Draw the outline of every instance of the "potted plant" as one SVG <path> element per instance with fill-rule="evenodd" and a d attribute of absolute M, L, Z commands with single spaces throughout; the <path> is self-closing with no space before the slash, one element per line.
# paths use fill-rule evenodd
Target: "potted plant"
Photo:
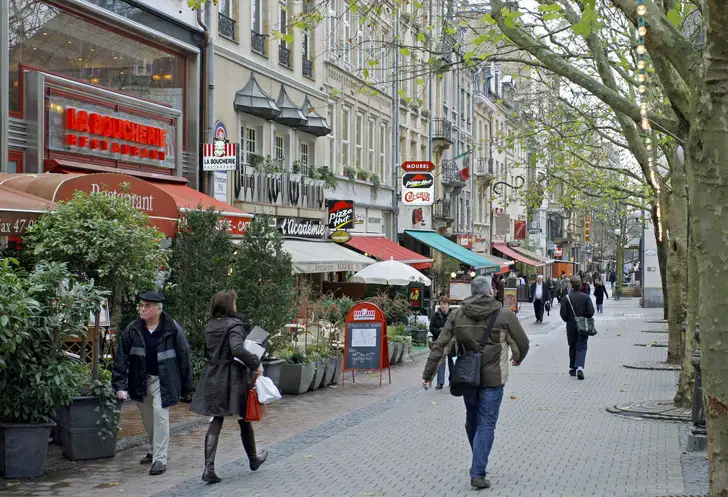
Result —
<path fill-rule="evenodd" d="M 36 477 L 43 474 L 49 435 L 54 423 L 51 419 L 58 406 L 70 403 L 74 393 L 72 364 L 62 350 L 61 333 L 81 334 L 87 326 L 90 314 L 100 305 L 103 295 L 92 282 L 84 283 L 77 282 L 65 265 L 54 262 L 39 263 L 29 275 L 15 268 L 16 260 L 4 259 L 0 261 L 0 373 L 0 475 L 4 478 Z"/>
<path fill-rule="evenodd" d="M 322 349 L 316 349 L 307 353 L 309 359 L 315 366 L 315 374 L 309 387 L 309 391 L 317 390 L 322 384 L 324 378 L 327 361 L 322 355 Z"/>
<path fill-rule="evenodd" d="M 75 392 L 70 404 L 58 407 L 57 414 L 60 439 L 64 455 L 73 460 L 95 459 L 115 456 L 121 403 L 117 398 L 111 384 L 111 371 L 101 370 L 98 380 L 92 380 L 91 369 L 85 364 L 78 363 L 73 366 L 74 375 L 72 382 Z"/>
<path fill-rule="evenodd" d="M 316 372 L 316 365 L 305 353 L 295 351 L 288 354 L 282 367 L 280 376 L 279 389 L 282 394 L 293 395 L 298 395 L 307 392 L 311 386 Z"/>
<path fill-rule="evenodd" d="M 299 160 L 295 160 L 292 164 L 291 171 L 289 174 L 289 180 L 292 182 L 299 182 L 303 174 L 305 174 L 308 166 L 304 164 Z"/>
<path fill-rule="evenodd" d="M 266 159 L 263 156 L 255 154 L 248 154 L 249 165 L 244 166 L 244 173 L 247 175 L 253 175 L 256 171 L 261 172 L 261 168 Z"/>
<path fill-rule="evenodd" d="M 427 336 L 428 330 L 427 326 L 423 323 L 419 321 L 414 321 L 408 326 L 408 331 L 412 339 L 412 343 L 416 345 L 423 346 L 427 344 Z"/>
<path fill-rule="evenodd" d="M 388 340 L 392 349 L 390 353 L 390 364 L 398 364 L 403 346 L 403 340 L 404 326 L 400 324 L 401 325 L 394 325 L 388 326 Z"/>
<path fill-rule="evenodd" d="M 344 166 L 344 173 L 347 178 L 352 181 L 356 179 L 357 173 L 356 168 L 349 166 Z"/>
<path fill-rule="evenodd" d="M 367 181 L 369 177 L 369 171 L 362 169 L 359 167 L 357 167 L 356 172 L 356 179 L 360 181 Z"/>
<path fill-rule="evenodd" d="M 420 113 L 422 117 L 426 119 L 430 117 L 431 113 L 429 109 L 422 109 L 421 113 Z"/>
<path fill-rule="evenodd" d="M 324 183 L 324 187 L 329 190 L 335 190 L 337 186 L 336 177 L 334 173 L 326 166 L 322 166 L 317 169 L 317 173 Z"/>

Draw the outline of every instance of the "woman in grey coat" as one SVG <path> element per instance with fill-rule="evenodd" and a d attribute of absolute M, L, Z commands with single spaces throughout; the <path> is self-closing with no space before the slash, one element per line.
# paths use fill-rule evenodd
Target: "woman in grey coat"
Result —
<path fill-rule="evenodd" d="M 267 450 L 257 454 L 252 423 L 245 421 L 247 394 L 252 382 L 252 373 L 263 375 L 263 368 L 258 357 L 244 348 L 244 342 L 247 332 L 243 321 L 235 317 L 237 294 L 233 291 L 223 291 L 215 294 L 212 300 L 211 320 L 205 327 L 205 345 L 208 362 L 205 373 L 198 385 L 190 409 L 202 415 L 214 417 L 205 438 L 205 465 L 202 480 L 209 483 L 216 483 L 221 481 L 214 471 L 214 461 L 224 417 L 238 412 L 241 418 L 238 422 L 240 426 L 242 443 L 250 462 L 250 469 L 256 471 L 267 458 Z"/>

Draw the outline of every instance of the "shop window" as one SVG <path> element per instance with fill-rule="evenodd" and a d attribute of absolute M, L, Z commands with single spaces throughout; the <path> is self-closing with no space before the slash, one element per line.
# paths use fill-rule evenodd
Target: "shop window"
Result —
<path fill-rule="evenodd" d="M 285 159 L 285 141 L 283 135 L 275 135 L 275 141 L 274 158 L 281 163 L 283 163 Z"/>
<path fill-rule="evenodd" d="M 337 35 L 337 29 L 338 16 L 336 10 L 336 1 L 330 1 L 328 8 L 327 37 L 327 51 L 329 56 L 329 60 L 335 60 L 337 49 L 337 44 L 338 40 Z"/>
<path fill-rule="evenodd" d="M 300 161 L 302 165 L 307 166 L 309 165 L 309 144 L 304 142 L 300 143 Z"/>
<path fill-rule="evenodd" d="M 351 9 L 346 6 L 345 5 L 345 9 L 343 25 L 344 37 L 343 36 L 344 64 L 346 68 L 350 67 L 351 61 L 351 56 L 350 41 L 352 37 L 351 30 L 351 25 L 352 21 L 351 17 Z"/>
<path fill-rule="evenodd" d="M 16 3 L 18 7 L 11 12 L 9 27 L 10 91 L 10 111 L 21 112 L 21 98 L 20 65 L 39 69 L 94 85 L 129 94 L 168 105 L 184 111 L 185 71 L 186 61 L 184 57 L 122 35 L 102 26 L 65 12 L 54 6 L 31 0 Z"/>
<path fill-rule="evenodd" d="M 388 134 L 386 124 L 382 123 L 379 130 L 379 163 L 378 172 L 380 179 L 383 184 L 390 184 L 390 180 L 388 172 L 386 165 L 386 159 L 388 151 L 386 146 Z"/>

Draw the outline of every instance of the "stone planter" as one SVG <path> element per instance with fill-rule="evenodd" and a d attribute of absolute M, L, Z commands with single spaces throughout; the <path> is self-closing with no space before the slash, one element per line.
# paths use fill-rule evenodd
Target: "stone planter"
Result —
<path fill-rule="evenodd" d="M 272 380 L 274 384 L 278 387 L 280 383 L 280 378 L 282 367 L 286 360 L 280 359 L 272 359 L 268 360 L 263 360 L 262 364 L 264 368 L 264 376 L 265 376 Z"/>
<path fill-rule="evenodd" d="M 0 422 L 0 476 L 7 479 L 14 478 L 27 478 L 41 476 L 44 472 L 44 468 L 50 432 L 55 423 L 51 421 L 46 423 L 33 424 L 11 423 Z"/>
<path fill-rule="evenodd" d="M 333 378 L 331 382 L 332 385 L 338 385 L 341 380 L 343 374 L 344 362 L 344 358 L 343 354 L 336 357 L 336 369 Z"/>
<path fill-rule="evenodd" d="M 282 364 L 280 376 L 279 389 L 282 394 L 293 395 L 298 395 L 307 392 L 310 387 L 315 374 L 316 363 L 290 364 Z"/>
<path fill-rule="evenodd" d="M 408 347 L 408 343 L 404 342 L 400 342 L 400 348 L 398 352 L 397 363 L 401 363 L 406 352 Z"/>
<path fill-rule="evenodd" d="M 400 362 L 402 347 L 403 349 L 403 342 L 395 342 L 395 348 L 393 360 L 392 364 L 397 364 Z"/>
<path fill-rule="evenodd" d="M 427 339 L 428 329 L 417 329 L 413 328 L 408 330 L 409 333 L 412 338 L 412 343 L 416 345 L 427 345 Z"/>
<path fill-rule="evenodd" d="M 324 388 L 332 383 L 334 375 L 336 371 L 336 357 L 330 357 L 325 360 L 326 366 L 324 375 L 321 383 L 320 388 Z"/>
<path fill-rule="evenodd" d="M 390 365 L 394 364 L 395 363 L 396 355 L 396 342 L 388 341 L 389 355 L 389 361 Z"/>
<path fill-rule="evenodd" d="M 64 454 L 71 460 L 85 460 L 114 457 L 118 432 L 112 435 L 106 434 L 104 438 L 99 432 L 102 414 L 100 401 L 97 397 L 86 396 L 82 397 L 74 397 L 72 403 L 67 406 L 58 407 L 58 422 L 60 439 Z M 120 408 L 122 402 L 117 402 L 117 407 Z M 118 424 L 119 413 L 116 417 Z"/>
<path fill-rule="evenodd" d="M 315 365 L 315 373 L 311 383 L 308 390 L 312 391 L 316 390 L 320 387 L 325 374 L 326 360 L 319 360 L 314 363 Z"/>

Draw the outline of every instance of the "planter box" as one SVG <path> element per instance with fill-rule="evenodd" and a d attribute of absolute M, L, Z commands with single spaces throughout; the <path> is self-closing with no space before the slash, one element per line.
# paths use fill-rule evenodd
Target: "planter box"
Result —
<path fill-rule="evenodd" d="M 408 347 L 408 343 L 404 342 L 403 341 L 400 345 L 399 353 L 397 359 L 397 363 L 401 363 L 406 352 Z"/>
<path fill-rule="evenodd" d="M 394 358 L 393 356 L 392 364 L 398 364 L 400 360 L 402 348 L 403 348 L 403 342 L 395 342 L 394 345 L 395 345 Z"/>
<path fill-rule="evenodd" d="M 321 383 L 320 388 L 323 388 L 331 384 L 336 370 L 336 357 L 330 357 L 324 361 L 326 365 L 325 372 Z"/>
<path fill-rule="evenodd" d="M 298 395 L 307 392 L 311 385 L 315 374 L 316 363 L 307 363 L 305 364 L 283 364 L 280 376 L 279 389 L 282 394 L 293 395 Z"/>
<path fill-rule="evenodd" d="M 410 329 L 409 332 L 412 339 L 412 344 L 427 345 L 427 339 L 428 329 Z"/>
<path fill-rule="evenodd" d="M 41 476 L 44 472 L 44 468 L 50 432 L 55 423 L 51 421 L 47 423 L 33 424 L 9 423 L 0 422 L 0 476 L 7 479 L 12 478 L 25 478 Z"/>
<path fill-rule="evenodd" d="M 396 353 L 396 343 L 394 342 L 388 341 L 389 353 L 389 361 L 390 365 L 391 365 L 395 363 Z"/>
<path fill-rule="evenodd" d="M 273 359 L 269 360 L 263 360 L 262 362 L 264 369 L 264 376 L 265 376 L 272 380 L 276 387 L 279 387 L 281 371 L 285 360 L 281 359 Z"/>
<path fill-rule="evenodd" d="M 59 432 L 64 455 L 73 460 L 84 460 L 114 457 L 118 432 L 112 436 L 107 434 L 105 438 L 99 433 L 101 420 L 101 404 L 97 397 L 74 397 L 71 405 L 58 407 L 58 418 Z M 120 408 L 120 401 L 116 404 Z M 117 414 L 117 422 L 120 415 Z"/>
<path fill-rule="evenodd" d="M 316 368 L 315 374 L 309 387 L 309 390 L 312 391 L 316 390 L 320 387 L 325 374 L 326 362 L 325 360 L 319 360 L 314 363 Z"/>
<path fill-rule="evenodd" d="M 336 368 L 331 384 L 334 385 L 338 385 L 341 380 L 343 374 L 344 362 L 344 358 L 343 354 L 336 357 Z"/>

